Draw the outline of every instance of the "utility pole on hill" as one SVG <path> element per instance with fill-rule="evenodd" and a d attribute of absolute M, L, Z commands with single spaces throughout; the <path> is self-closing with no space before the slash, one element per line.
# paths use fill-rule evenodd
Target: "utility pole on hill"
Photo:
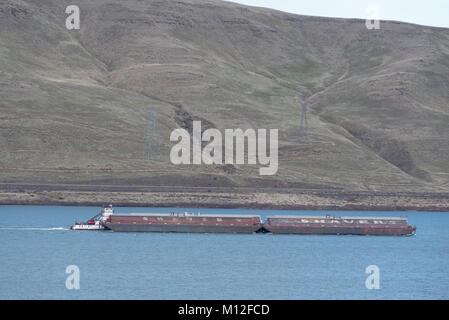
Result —
<path fill-rule="evenodd" d="M 146 160 L 150 160 L 153 153 L 152 152 L 152 145 L 155 145 L 156 136 L 157 124 L 157 113 L 155 107 L 153 106 L 150 117 L 150 120 L 146 138 L 145 150 L 144 157 Z"/>
<path fill-rule="evenodd" d="M 300 124 L 299 131 L 299 136 L 300 138 L 307 137 L 308 133 L 308 129 L 307 112 L 307 98 L 304 94 L 303 99 L 302 107 Z"/>

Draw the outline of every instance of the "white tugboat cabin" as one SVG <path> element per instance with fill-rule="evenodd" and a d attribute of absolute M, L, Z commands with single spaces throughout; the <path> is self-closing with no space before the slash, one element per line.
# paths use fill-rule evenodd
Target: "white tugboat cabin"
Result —
<path fill-rule="evenodd" d="M 113 214 L 113 207 L 114 206 L 110 205 L 108 206 L 103 206 L 101 212 L 87 221 L 85 222 L 80 222 L 82 223 L 77 222 L 72 226 L 69 228 L 72 230 L 101 230 L 108 229 L 104 227 L 103 223 L 109 216 Z"/>

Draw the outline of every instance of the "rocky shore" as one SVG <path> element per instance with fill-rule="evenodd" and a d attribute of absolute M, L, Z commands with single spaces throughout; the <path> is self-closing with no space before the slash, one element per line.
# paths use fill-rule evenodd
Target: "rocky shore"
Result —
<path fill-rule="evenodd" d="M 76 191 L 59 190 L 41 191 L 20 191 L 1 190 L 0 195 L 0 204 L 5 205 L 63 205 L 96 206 L 111 203 L 117 206 L 181 207 L 196 208 L 231 208 L 254 209 L 301 210 L 367 210 L 390 211 L 449 211 L 449 196 L 444 194 L 404 194 L 334 193 L 329 194 L 323 193 L 303 192 L 299 193 L 291 192 L 190 192 L 156 192 Z"/>

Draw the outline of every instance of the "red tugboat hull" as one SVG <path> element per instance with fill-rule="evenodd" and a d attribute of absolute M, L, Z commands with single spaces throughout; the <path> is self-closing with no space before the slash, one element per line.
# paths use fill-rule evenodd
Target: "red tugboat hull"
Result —
<path fill-rule="evenodd" d="M 382 218 L 346 217 L 336 218 L 328 215 L 323 217 L 289 216 L 268 217 L 263 227 L 266 231 L 275 234 L 299 234 L 332 235 L 364 235 L 387 236 L 406 236 L 413 235 L 417 228 L 409 225 L 406 219 L 392 218 Z"/>
<path fill-rule="evenodd" d="M 261 220 L 259 216 L 251 216 L 247 215 L 243 216 L 233 215 L 199 215 L 177 214 L 136 214 L 116 215 L 111 216 L 103 223 L 105 227 L 113 231 L 120 232 L 166 232 L 189 233 L 253 233 L 258 231 L 262 226 Z"/>

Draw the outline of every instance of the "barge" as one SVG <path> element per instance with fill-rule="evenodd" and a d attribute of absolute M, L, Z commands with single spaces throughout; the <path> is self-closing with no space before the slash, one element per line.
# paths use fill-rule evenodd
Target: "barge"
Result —
<path fill-rule="evenodd" d="M 114 214 L 112 205 L 102 208 L 102 212 L 84 223 L 76 223 L 70 229 L 77 230 L 111 230 L 117 232 L 168 232 L 191 233 L 240 233 L 244 234 L 257 233 L 290 234 L 359 235 L 394 236 L 406 236 L 415 234 L 416 227 L 408 224 L 407 219 L 388 217 L 338 217 L 327 215 L 323 217 L 315 216 L 268 216 L 264 222 L 259 215 L 245 215 L 225 214 L 221 215 L 207 214 L 172 213 Z"/>
<path fill-rule="evenodd" d="M 169 232 L 192 233 L 253 233 L 258 231 L 262 227 L 262 223 L 260 216 L 250 215 L 197 215 L 185 213 L 181 214 L 177 213 L 173 213 L 165 214 L 161 213 L 159 214 L 115 214 L 108 217 L 103 223 L 105 227 L 113 231 L 122 232 Z"/>
<path fill-rule="evenodd" d="M 267 232 L 275 234 L 289 234 L 344 235 L 365 235 L 388 236 L 400 236 L 413 235 L 417 228 L 408 224 L 407 220 L 402 218 L 382 217 L 337 217 L 329 215 L 323 217 L 309 216 L 272 216 L 267 218 L 263 225 Z"/>

